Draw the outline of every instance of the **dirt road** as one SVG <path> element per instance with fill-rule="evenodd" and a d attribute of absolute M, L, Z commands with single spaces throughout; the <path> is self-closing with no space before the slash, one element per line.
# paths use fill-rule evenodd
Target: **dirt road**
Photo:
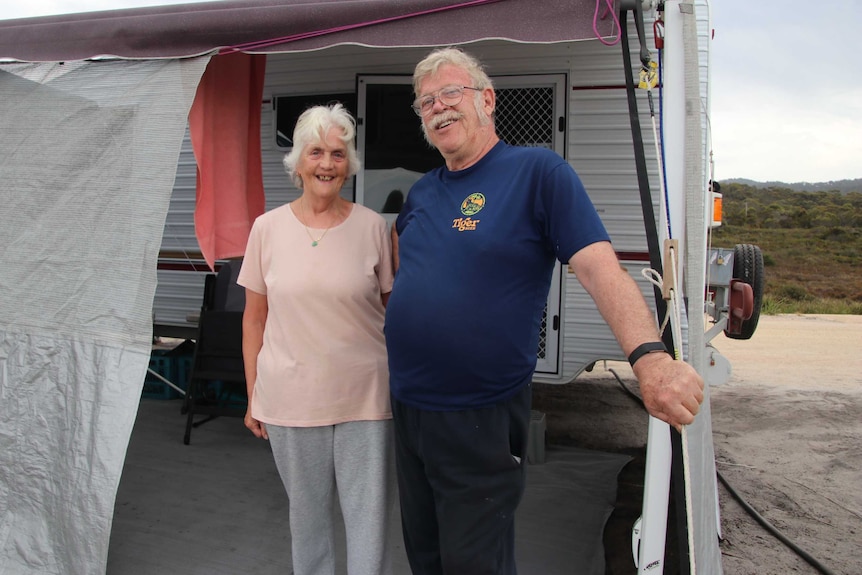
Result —
<path fill-rule="evenodd" d="M 721 336 L 713 341 L 714 346 L 732 362 L 731 387 L 739 385 L 766 385 L 786 389 L 858 392 L 862 387 L 862 316 L 844 315 L 779 315 L 761 317 L 754 335 L 750 340 L 733 340 Z"/>

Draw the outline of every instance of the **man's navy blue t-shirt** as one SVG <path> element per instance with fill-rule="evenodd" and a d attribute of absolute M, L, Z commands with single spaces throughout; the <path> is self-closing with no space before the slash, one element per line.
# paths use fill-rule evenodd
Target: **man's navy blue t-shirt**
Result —
<path fill-rule="evenodd" d="M 429 172 L 413 186 L 397 221 L 400 263 L 386 313 L 385 333 L 389 357 L 391 394 L 400 402 L 426 410 L 452 410 L 484 407 L 509 398 L 531 380 L 536 365 L 541 321 L 556 258 L 565 264 L 580 248 L 609 238 L 576 173 L 565 160 L 550 150 L 509 146 L 501 141 L 474 166 L 454 172 L 442 167 Z"/>

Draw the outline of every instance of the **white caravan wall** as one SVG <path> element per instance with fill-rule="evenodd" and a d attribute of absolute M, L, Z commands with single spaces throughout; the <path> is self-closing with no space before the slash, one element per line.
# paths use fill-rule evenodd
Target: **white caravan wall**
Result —
<path fill-rule="evenodd" d="M 646 252 L 622 70 L 621 48 L 605 46 L 596 41 L 546 45 L 530 45 L 488 40 L 464 47 L 484 61 L 491 75 L 563 73 L 568 75 L 567 154 L 570 162 L 580 174 L 611 235 L 618 251 Z M 298 191 L 291 185 L 280 164 L 284 153 L 275 147 L 272 96 L 355 92 L 356 74 L 412 74 L 413 67 L 429 50 L 425 48 L 375 49 L 356 46 L 340 46 L 316 52 L 268 55 L 262 114 L 263 177 L 268 210 L 298 197 Z M 560 373 L 539 374 L 536 379 L 556 383 L 571 381 L 585 366 L 599 359 L 622 359 L 621 351 L 588 296 L 572 276 L 564 279 L 564 319 L 561 323 L 563 364 Z M 183 146 L 162 248 L 171 252 L 199 252 L 193 226 L 194 186 L 194 162 L 189 144 Z M 155 312 L 156 322 L 189 326 L 185 316 L 198 310 L 204 284 L 201 273 L 160 270 Z M 629 263 L 630 271 L 642 287 L 648 302 L 653 302 L 651 286 L 640 278 L 641 263 Z M 649 168 L 654 165 L 653 143 L 649 130 L 645 131 Z M 343 196 L 353 199 L 352 181 L 343 190 Z M 641 102 L 642 122 L 648 122 L 647 106 Z"/>

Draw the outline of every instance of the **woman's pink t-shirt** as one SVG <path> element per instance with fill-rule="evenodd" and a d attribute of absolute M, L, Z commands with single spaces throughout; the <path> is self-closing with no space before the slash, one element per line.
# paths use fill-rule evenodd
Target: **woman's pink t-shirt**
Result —
<path fill-rule="evenodd" d="M 384 315 L 381 294 L 390 292 L 393 284 L 391 242 L 386 222 L 378 213 L 355 203 L 345 221 L 327 231 L 317 246 L 313 246 L 309 234 L 287 204 L 257 217 L 251 232 L 237 284 L 267 296 L 268 308 L 262 347 L 258 355 L 257 376 L 250 401 L 252 416 L 259 421 L 283 426 L 304 427 L 328 425 L 357 420 L 378 420 L 391 418 L 389 399 L 387 355 L 383 333 Z M 325 230 L 311 229 L 311 234 L 317 239 Z"/>

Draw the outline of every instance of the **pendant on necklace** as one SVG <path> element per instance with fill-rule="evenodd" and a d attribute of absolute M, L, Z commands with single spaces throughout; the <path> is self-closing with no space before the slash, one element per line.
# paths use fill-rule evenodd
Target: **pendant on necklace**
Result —
<path fill-rule="evenodd" d="M 312 241 L 311 245 L 312 247 L 316 247 L 318 245 L 318 241 Z"/>

